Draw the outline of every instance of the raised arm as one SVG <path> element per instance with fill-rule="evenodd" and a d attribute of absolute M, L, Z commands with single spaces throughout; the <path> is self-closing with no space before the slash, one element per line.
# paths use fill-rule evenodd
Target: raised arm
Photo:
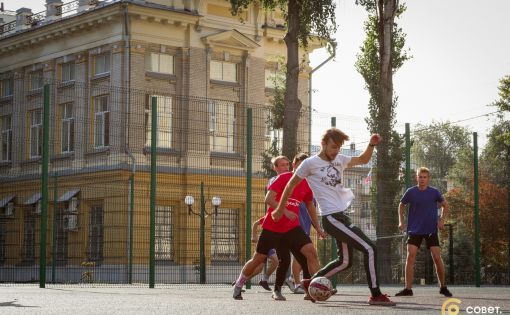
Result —
<path fill-rule="evenodd" d="M 367 164 L 370 160 L 373 154 L 374 149 L 376 145 L 377 145 L 382 141 L 382 137 L 378 134 L 373 134 L 371 137 L 368 145 L 364 152 L 359 156 L 355 157 L 352 157 L 350 162 L 348 163 L 348 167 L 351 167 L 356 165 L 360 165 Z"/>

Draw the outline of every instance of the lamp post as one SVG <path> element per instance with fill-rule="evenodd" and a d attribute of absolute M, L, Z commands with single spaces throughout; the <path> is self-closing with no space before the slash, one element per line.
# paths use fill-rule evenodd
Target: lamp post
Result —
<path fill-rule="evenodd" d="M 453 259 L 454 261 L 453 252 L 453 224 L 451 223 L 447 223 L 443 226 L 448 227 L 449 239 L 449 248 L 448 252 L 449 256 L 449 272 L 450 284 L 454 284 L 454 264 Z"/>
<path fill-rule="evenodd" d="M 185 203 L 188 207 L 188 215 L 194 214 L 200 217 L 200 274 L 200 283 L 204 285 L 206 281 L 205 262 L 205 218 L 212 214 L 205 210 L 204 185 L 202 181 L 201 185 L 200 198 L 200 213 L 195 212 L 192 207 L 194 203 L 194 197 L 189 195 L 185 197 Z M 218 208 L 221 204 L 221 197 L 214 196 L 211 201 L 214 208 L 214 215 L 217 216 Z"/>

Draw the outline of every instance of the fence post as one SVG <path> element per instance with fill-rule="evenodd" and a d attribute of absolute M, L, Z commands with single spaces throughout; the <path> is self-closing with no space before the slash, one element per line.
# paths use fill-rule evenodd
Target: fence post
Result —
<path fill-rule="evenodd" d="M 200 255 L 199 257 L 200 261 L 200 283 L 205 285 L 206 281 L 206 277 L 205 258 L 205 203 L 204 188 L 204 184 L 205 183 L 201 182 L 200 191 L 200 245 L 199 243 Z"/>
<path fill-rule="evenodd" d="M 478 152 L 477 133 L 473 131 L 473 143 L 474 157 L 473 161 L 474 171 L 474 213 L 475 235 L 475 283 L 476 287 L 480 287 L 481 281 L 481 277 L 480 272 L 481 268 L 480 263 L 480 227 L 479 208 L 479 204 L 478 167 Z"/>
<path fill-rule="evenodd" d="M 49 84 L 45 84 L 43 92 L 44 105 L 43 110 L 43 135 L 42 158 L 42 181 L 41 185 L 42 201 L 42 207 L 40 225 L 40 244 L 39 267 L 39 284 L 40 288 L 45 288 L 46 278 L 46 269 L 47 223 L 48 193 L 48 175 L 49 153 L 49 98 L 50 88 Z"/>
<path fill-rule="evenodd" d="M 246 179 L 246 217 L 245 224 L 246 228 L 245 239 L 246 248 L 245 253 L 245 260 L 248 261 L 251 257 L 251 227 L 252 223 L 251 221 L 252 199 L 252 169 L 253 147 L 253 112 L 252 108 L 247 108 L 247 119 L 246 134 L 247 138 L 246 157 L 246 170 L 247 174 Z M 246 289 L 251 289 L 251 283 L 249 280 L 246 284 Z"/>
<path fill-rule="evenodd" d="M 154 289 L 155 277 L 155 218 L 156 184 L 157 158 L 156 154 L 157 140 L 157 98 L 152 96 L 151 113 L 151 163 L 150 186 L 150 232 L 149 275 L 149 287 Z"/>
<path fill-rule="evenodd" d="M 410 125 L 409 123 L 405 123 L 405 159 L 406 163 L 405 168 L 405 181 L 406 189 L 410 188 L 411 186 L 411 167 L 410 154 L 411 150 L 410 131 Z"/>
<path fill-rule="evenodd" d="M 56 250 L 57 230 L 57 223 L 58 225 L 57 216 L 57 210 L 58 206 L 57 202 L 58 194 L 58 176 L 56 171 L 55 170 L 54 177 L 54 194 L 53 213 L 52 236 L 52 283 L 55 283 L 56 279 Z"/>
<path fill-rule="evenodd" d="M 129 239 L 128 268 L 128 283 L 132 285 L 132 276 L 133 254 L 133 228 L 134 222 L 133 224 L 134 214 L 134 174 L 131 174 L 129 181 L 130 188 L 129 197 L 129 203 L 128 207 L 129 211 L 128 217 L 129 225 L 128 229 L 129 229 L 128 235 Z"/>

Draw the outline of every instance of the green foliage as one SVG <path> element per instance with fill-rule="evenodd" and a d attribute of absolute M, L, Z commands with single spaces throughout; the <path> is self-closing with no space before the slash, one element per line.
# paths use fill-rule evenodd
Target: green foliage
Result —
<path fill-rule="evenodd" d="M 501 120 L 491 127 L 488 137 L 488 141 L 482 153 L 480 161 L 480 168 L 483 173 L 488 176 L 490 181 L 498 185 L 506 187 L 510 190 L 510 121 L 501 119 Z"/>
<path fill-rule="evenodd" d="M 274 89 L 271 101 L 271 105 L 269 108 L 269 114 L 266 118 L 266 124 L 274 130 L 281 129 L 283 128 L 283 122 L 285 106 L 284 100 L 285 90 L 285 75 L 286 71 L 285 60 L 283 56 L 278 56 L 275 61 L 278 65 L 277 70 L 271 79 L 274 85 Z M 262 158 L 262 176 L 266 178 L 270 178 L 276 175 L 276 173 L 272 168 L 271 159 L 282 154 L 278 144 L 279 139 L 275 137 L 276 138 L 271 139 L 271 146 L 261 154 Z"/>
<path fill-rule="evenodd" d="M 498 87 L 500 99 L 494 102 L 492 105 L 497 107 L 502 113 L 500 113 L 500 119 L 504 119 L 503 118 L 503 112 L 510 112 L 510 75 L 508 75 L 500 80 L 500 86 Z"/>
<path fill-rule="evenodd" d="M 272 169 L 272 165 L 273 166 L 271 162 L 273 157 L 279 156 L 281 153 L 279 149 L 278 148 L 278 139 L 274 138 L 272 140 L 270 148 L 262 153 L 261 152 L 262 160 L 262 171 L 259 173 L 265 178 L 270 178 L 274 176 L 276 176 L 276 172 Z"/>
<path fill-rule="evenodd" d="M 273 81 L 274 89 L 271 100 L 270 115 L 267 119 L 266 123 L 274 129 L 279 129 L 283 128 L 284 115 L 285 109 L 285 104 L 284 99 L 285 95 L 286 77 L 285 78 L 286 71 L 285 58 L 281 56 L 276 57 L 276 61 L 278 65 L 278 69 L 275 74 L 271 79 Z"/>
<path fill-rule="evenodd" d="M 504 118 L 510 116 L 510 75 L 500 79 L 499 94 L 500 98 L 490 105 L 497 107 L 499 111 L 497 120 L 490 130 L 488 137 L 488 142 L 483 151 L 480 162 L 482 171 L 487 175 L 492 182 L 510 189 L 510 121 Z"/>
<path fill-rule="evenodd" d="M 433 122 L 428 125 L 416 125 L 412 140 L 413 144 L 411 150 L 412 161 L 415 163 L 416 168 L 423 166 L 428 167 L 431 171 L 431 185 L 436 187 L 445 193 L 447 188 L 446 182 L 447 178 L 451 170 L 458 160 L 460 153 L 465 155 L 469 152 L 472 152 L 471 141 L 471 132 L 465 127 L 450 124 L 449 122 Z M 463 174 L 457 174 L 459 177 Z"/>
<path fill-rule="evenodd" d="M 357 1 L 358 4 L 364 5 L 369 13 L 368 19 L 365 23 L 365 30 L 366 38 L 361 48 L 361 52 L 357 56 L 357 60 L 355 66 L 357 70 L 363 77 L 365 81 L 365 88 L 369 91 L 370 97 L 368 105 L 369 109 L 369 116 L 365 120 L 371 133 L 378 133 L 382 125 L 389 123 L 381 119 L 380 92 L 381 94 L 380 69 L 380 54 L 378 26 L 379 21 L 372 2 L 364 1 Z M 393 194 L 394 197 L 401 186 L 401 182 L 397 176 L 399 172 L 400 164 L 403 159 L 403 151 L 402 149 L 403 139 L 393 128 L 395 125 L 395 109 L 398 102 L 398 98 L 394 96 L 392 104 L 391 112 L 389 116 L 391 130 L 388 138 L 380 145 L 386 145 L 388 154 L 384 172 L 389 176 L 385 176 L 381 179 Z M 405 42 L 405 35 L 395 22 L 394 27 L 392 51 L 392 70 L 394 74 L 410 57 L 404 48 Z M 405 11 L 405 6 L 400 6 L 399 15 Z"/>
<path fill-rule="evenodd" d="M 335 10 L 336 6 L 334 0 L 298 0 L 294 2 L 298 5 L 299 18 L 299 26 L 298 39 L 303 47 L 307 47 L 310 39 L 317 37 L 327 42 L 334 42 L 332 36 L 336 31 L 337 27 L 336 22 Z M 265 9 L 269 11 L 281 10 L 284 15 L 286 21 L 288 21 L 288 1 L 284 0 L 228 0 L 231 5 L 231 14 L 236 15 L 247 9 L 250 4 L 257 2 Z"/>

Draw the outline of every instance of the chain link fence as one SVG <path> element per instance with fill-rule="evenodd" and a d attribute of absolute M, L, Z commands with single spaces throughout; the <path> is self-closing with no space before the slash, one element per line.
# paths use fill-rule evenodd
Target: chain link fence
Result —
<path fill-rule="evenodd" d="M 12 78 L 12 93 L 0 99 L 1 158 L 0 165 L 0 283 L 37 282 L 41 283 L 126 284 L 224 284 L 233 282 L 254 249 L 250 242 L 251 224 L 265 213 L 264 197 L 267 178 L 271 176 L 269 159 L 282 149 L 283 130 L 271 128 L 269 104 L 250 104 L 228 99 L 199 98 L 168 93 L 164 89 L 128 90 L 107 85 L 99 77 L 89 84 L 72 81 L 48 81 L 36 76 Z M 433 185 L 437 186 L 451 204 L 447 229 L 440 234 L 448 281 L 453 284 L 471 284 L 475 282 L 475 229 L 473 187 L 476 182 L 473 172 L 466 171 L 454 181 L 452 170 L 444 172 L 439 159 L 421 158 L 420 152 L 430 150 L 432 144 L 420 140 L 419 135 L 427 130 L 415 130 L 411 135 L 410 169 L 406 170 L 403 163 L 400 174 L 378 172 L 375 158 L 368 164 L 345 170 L 344 184 L 353 190 L 356 198 L 348 211 L 352 219 L 374 242 L 390 244 L 391 251 L 378 251 L 378 261 L 385 283 L 403 283 L 406 250 L 405 237 L 397 230 L 399 196 L 389 197 L 395 208 L 378 211 L 376 192 L 376 174 L 395 178 L 403 193 L 405 186 L 404 178 L 420 166 L 429 166 L 433 175 Z M 484 180 L 483 172 L 479 178 L 481 280 L 483 284 L 508 284 L 508 194 Z M 348 133 L 355 125 L 347 119 L 339 120 L 303 109 L 300 115 L 297 141 L 300 152 L 315 154 L 321 149 L 315 130 L 325 130 L 334 125 Z M 355 252 L 353 267 L 333 278 L 336 283 L 366 284 L 362 255 Z M 418 282 L 432 283 L 436 281 L 428 252 L 421 251 L 414 276 Z M 336 246 L 331 238 L 320 240 L 312 233 L 322 266 L 336 256 Z M 357 136 L 340 151 L 344 155 L 359 156 L 369 141 Z M 378 230 L 378 215 L 394 219 L 394 230 Z M 48 110 L 48 136 L 44 134 L 44 107 Z M 45 172 L 46 155 L 48 168 Z"/>

